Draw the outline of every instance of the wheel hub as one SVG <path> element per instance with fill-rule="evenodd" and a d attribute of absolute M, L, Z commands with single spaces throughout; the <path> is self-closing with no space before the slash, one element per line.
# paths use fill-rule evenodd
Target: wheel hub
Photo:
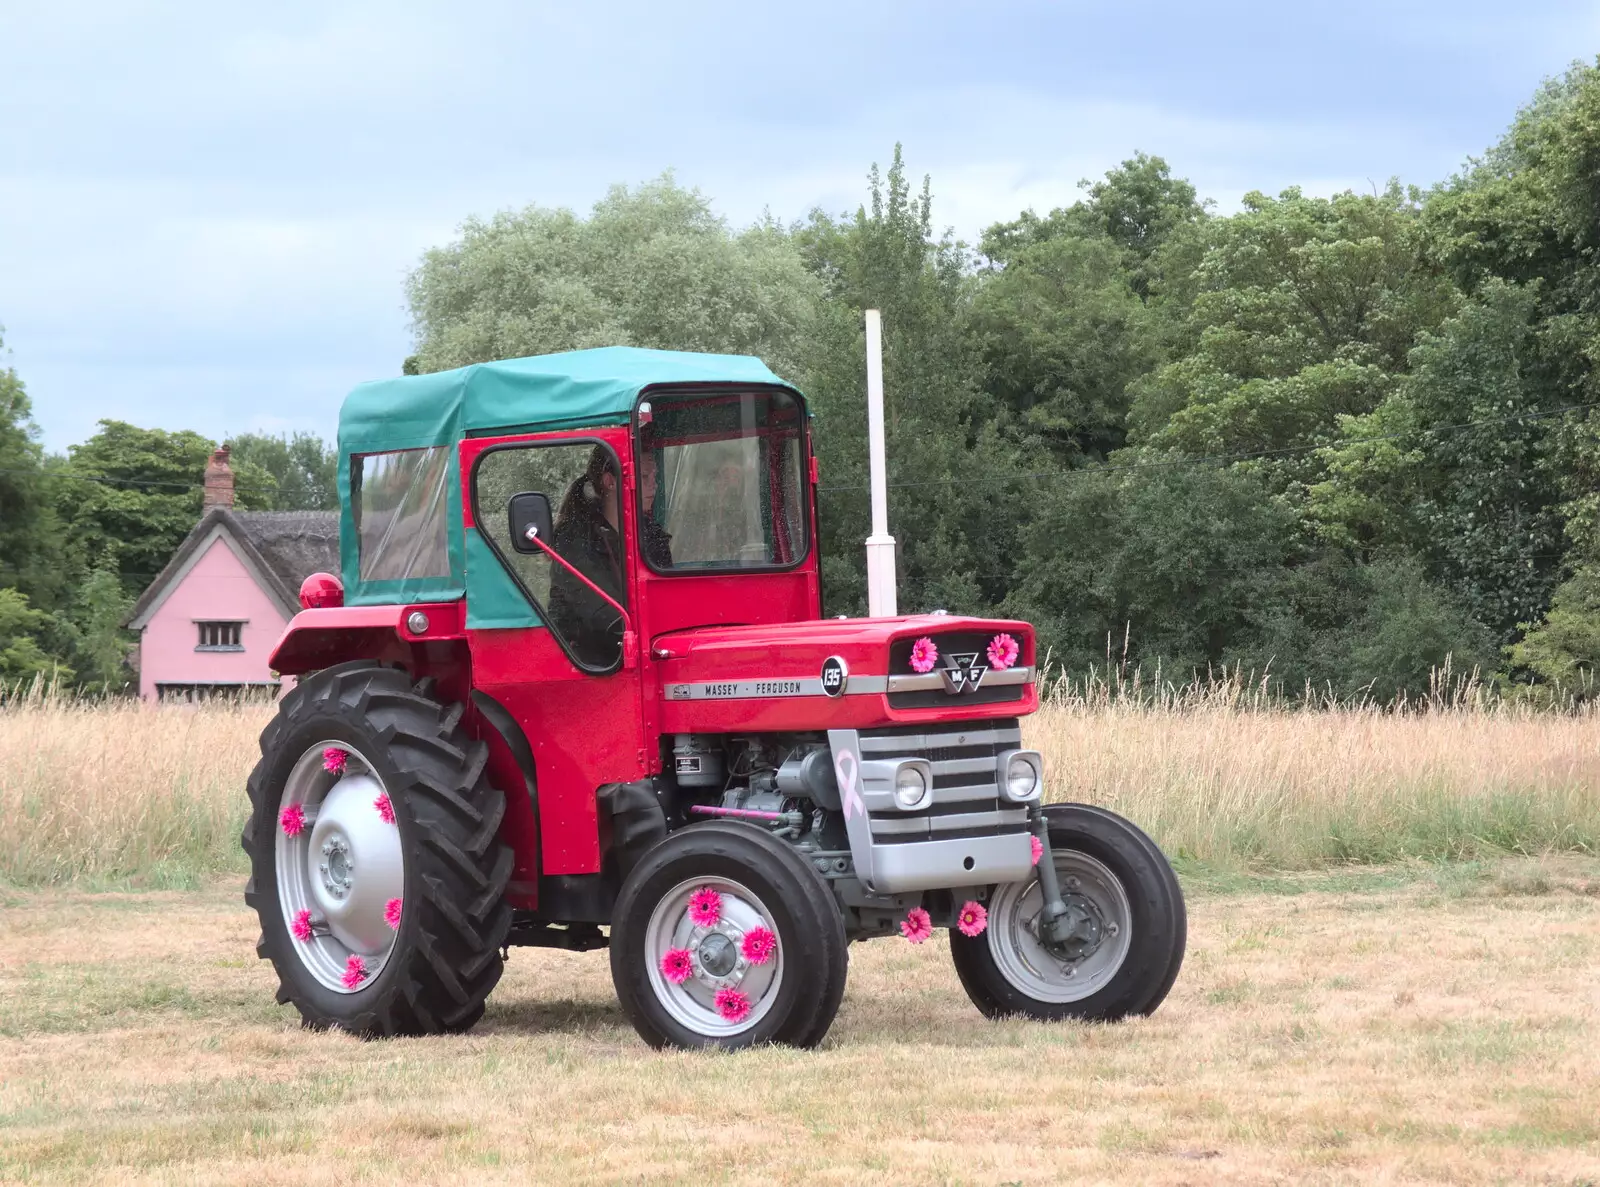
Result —
<path fill-rule="evenodd" d="M 347 898 L 354 883 L 354 867 L 348 842 L 342 835 L 337 834 L 326 839 L 321 847 L 321 859 L 318 869 L 324 887 L 333 898 L 341 901 Z"/>
<path fill-rule="evenodd" d="M 1106 933 L 1098 908 L 1092 900 L 1080 894 L 1064 893 L 1063 900 L 1066 910 L 1064 921 L 1068 929 L 1060 943 L 1052 943 L 1045 937 L 1038 916 L 1031 926 L 1040 943 L 1053 954 L 1069 961 L 1082 960 L 1093 954 L 1100 946 Z"/>
<path fill-rule="evenodd" d="M 698 944 L 697 953 L 701 964 L 709 975 L 715 978 L 727 977 L 734 969 L 738 959 L 737 949 L 733 941 L 720 931 L 713 931 L 704 936 Z"/>
<path fill-rule="evenodd" d="M 657 903 L 646 926 L 644 950 L 652 987 L 663 1007 L 678 1023 L 703 1036 L 730 1036 L 753 1027 L 772 1006 L 784 974 L 784 955 L 780 948 L 761 961 L 753 961 L 744 953 L 744 940 L 757 928 L 776 932 L 776 923 L 759 898 L 741 883 L 723 877 L 711 876 L 685 881 L 667 891 Z M 689 896 L 709 888 L 720 896 L 720 917 L 713 923 L 698 923 L 688 918 Z M 692 971 L 685 977 L 669 979 L 662 969 L 663 959 L 678 949 L 689 953 Z M 746 1012 L 735 1017 L 723 1013 L 717 996 L 729 992 L 744 1000 Z"/>

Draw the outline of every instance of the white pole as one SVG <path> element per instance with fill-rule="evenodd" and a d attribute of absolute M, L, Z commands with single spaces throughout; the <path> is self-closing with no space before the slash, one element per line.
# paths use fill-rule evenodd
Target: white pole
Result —
<path fill-rule="evenodd" d="M 869 615 L 873 617 L 892 617 L 897 615 L 895 541 L 888 531 L 881 331 L 881 319 L 878 309 L 865 310 L 871 512 L 871 533 L 866 541 L 869 603 Z"/>

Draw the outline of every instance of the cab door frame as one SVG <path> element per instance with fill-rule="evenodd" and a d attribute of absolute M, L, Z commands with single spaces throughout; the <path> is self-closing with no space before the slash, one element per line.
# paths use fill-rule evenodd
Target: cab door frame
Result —
<path fill-rule="evenodd" d="M 486 629 L 466 627 L 473 686 L 502 704 L 520 724 L 533 752 L 540 839 L 540 875 L 578 875 L 600 873 L 606 845 L 596 794 L 601 786 L 644 778 L 659 761 L 646 744 L 644 714 L 646 696 L 637 646 L 626 647 L 617 669 L 601 674 L 578 667 L 549 624 L 547 612 L 526 588 L 484 525 L 505 509 L 478 505 L 476 483 L 480 459 L 495 451 L 593 443 L 605 444 L 617 458 L 622 482 L 618 501 L 624 544 L 624 587 L 629 615 L 637 621 L 639 601 L 632 440 L 629 428 L 615 426 L 466 439 L 459 445 L 465 531 L 479 533 L 541 621 L 538 625 Z"/>

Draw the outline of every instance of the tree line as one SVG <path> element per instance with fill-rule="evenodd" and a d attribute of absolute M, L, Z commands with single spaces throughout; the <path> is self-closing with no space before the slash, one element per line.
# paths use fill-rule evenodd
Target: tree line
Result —
<path fill-rule="evenodd" d="M 195 432 L 141 428 L 121 421 L 103 420 L 94 436 L 59 455 L 47 455 L 40 445 L 25 387 L 13 368 L 0 369 L 0 689 L 39 678 L 86 690 L 120 692 L 130 688 L 132 637 L 124 625 L 134 601 L 158 574 L 202 515 L 202 472 L 217 443 Z M 238 508 L 259 510 L 336 508 L 336 455 L 315 433 L 291 435 L 241 434 L 229 439 Z"/>
<path fill-rule="evenodd" d="M 822 560 L 827 613 L 865 612 L 863 539 L 867 533 L 863 309 L 883 310 L 891 527 L 900 542 L 901 607 L 1012 615 L 1035 622 L 1054 662 L 1074 673 L 1110 663 L 1180 681 L 1227 666 L 1299 691 L 1388 698 L 1425 691 L 1435 669 L 1478 670 L 1532 697 L 1588 695 L 1600 657 L 1600 400 L 1593 371 L 1600 327 L 1600 68 L 1582 63 L 1539 89 L 1496 145 L 1432 188 L 1388 187 L 1319 199 L 1295 189 L 1246 195 L 1238 212 L 1220 215 L 1159 157 L 1137 153 L 1057 209 L 994 224 L 971 246 L 936 230 L 930 180 L 914 187 L 898 148 L 856 212 L 734 228 L 671 176 L 611 191 L 586 215 L 535 206 L 464 223 L 456 240 L 426 253 L 407 282 L 416 347 L 403 370 L 420 373 L 490 359 L 613 344 L 757 354 L 811 397 L 821 463 Z M 61 460 L 40 457 L 14 375 L 0 408 L 0 600 L 0 648 L 9 614 L 53 614 L 58 635 L 34 629 L 38 649 L 96 675 L 94 583 L 127 598 L 194 520 L 206 441 L 114 424 Z M 239 449 L 241 491 L 257 486 L 272 506 L 303 498 L 264 439 Z M 127 476 L 168 465 L 189 486 L 168 493 L 73 478 Z"/>

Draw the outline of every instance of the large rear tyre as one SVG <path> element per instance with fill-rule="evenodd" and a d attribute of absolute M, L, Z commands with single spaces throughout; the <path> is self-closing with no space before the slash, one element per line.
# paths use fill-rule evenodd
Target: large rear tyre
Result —
<path fill-rule="evenodd" d="M 647 853 L 623 884 L 613 915 L 610 950 L 613 978 L 620 1001 L 639 1035 L 651 1046 L 743 1048 L 768 1042 L 811 1048 L 825 1036 L 842 998 L 847 969 L 846 944 L 840 913 L 827 886 L 793 849 L 761 830 L 741 823 L 714 821 L 679 830 Z"/>
<path fill-rule="evenodd" d="M 1042 1020 L 1076 1019 L 1106 1021 L 1151 1013 L 1163 1001 L 1179 973 L 1186 945 L 1186 913 L 1180 885 L 1160 849 L 1132 823 L 1113 813 L 1087 805 L 1065 804 L 1045 807 L 1053 858 L 1065 900 L 1080 925 L 1073 941 L 1061 946 L 1045 942 L 1038 924 L 1043 899 L 1037 877 L 992 888 L 985 931 L 972 937 L 952 928 L 950 938 L 955 969 L 972 1002 L 988 1017 L 1020 1015 Z"/>
<path fill-rule="evenodd" d="M 295 1005 L 307 1027 L 337 1027 L 364 1036 L 417 1035 L 468 1030 L 478 1019 L 503 967 L 500 953 L 512 921 L 503 897 L 514 857 L 496 837 L 505 801 L 483 776 L 487 749 L 460 729 L 463 706 L 442 704 L 431 696 L 431 680 L 413 684 L 406 672 L 359 661 L 320 671 L 283 697 L 277 716 L 261 734 L 262 757 L 247 783 L 253 810 L 240 840 L 253 866 L 244 897 L 262 922 L 257 954 L 272 961 L 280 981 L 277 1000 Z"/>

